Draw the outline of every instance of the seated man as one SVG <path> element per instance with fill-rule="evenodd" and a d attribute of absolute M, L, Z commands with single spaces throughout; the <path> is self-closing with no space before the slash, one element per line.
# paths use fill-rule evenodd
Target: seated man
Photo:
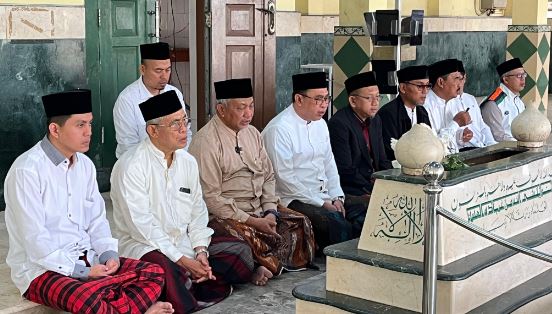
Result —
<path fill-rule="evenodd" d="M 394 150 L 391 147 L 391 139 L 399 139 L 405 133 L 409 131 L 413 124 L 424 123 L 431 127 L 429 116 L 423 105 L 428 92 L 431 88 L 428 77 L 427 66 L 422 65 L 420 66 L 410 66 L 397 71 L 397 76 L 399 84 L 399 96 L 390 102 L 381 107 L 376 116 L 380 117 L 382 124 L 382 136 L 386 154 L 388 160 L 395 160 Z"/>
<path fill-rule="evenodd" d="M 327 245 L 349 240 L 360 235 L 365 217 L 367 208 L 361 204 L 345 209 L 344 204 L 344 194 L 341 188 L 339 176 L 332 152 L 327 124 L 322 118 L 328 107 L 329 100 L 328 85 L 325 72 L 311 72 L 293 76 L 293 103 L 270 121 L 262 133 L 264 145 L 273 164 L 276 177 L 276 195 L 280 196 L 282 204 L 309 217 L 313 225 L 315 237 L 321 249 Z"/>
<path fill-rule="evenodd" d="M 459 144 L 459 151 L 465 151 L 480 147 L 484 147 L 498 143 L 494 139 L 490 129 L 483 120 L 478 103 L 474 96 L 464 92 L 465 83 L 467 79 L 467 75 L 464 69 L 462 61 L 458 61 L 459 65 L 459 70 L 463 75 L 460 85 L 460 92 L 455 102 L 451 103 L 451 115 L 463 111 L 469 112 L 471 118 L 470 129 L 473 133 L 473 136 L 471 140 L 467 142 Z"/>
<path fill-rule="evenodd" d="M 460 92 L 460 86 L 463 79 L 463 75 L 460 71 L 459 63 L 457 59 L 447 59 L 436 62 L 430 66 L 428 71 L 432 90 L 430 90 L 424 104 L 425 108 L 429 114 L 432 129 L 434 130 L 441 139 L 448 143 L 448 153 L 457 153 L 458 149 L 470 141 L 474 134 L 468 126 L 471 121 L 471 117 L 467 111 L 463 111 L 453 114 L 453 104 Z"/>
<path fill-rule="evenodd" d="M 116 163 L 111 174 L 111 197 L 113 202 L 115 230 L 120 237 L 120 246 L 122 254 L 158 264 L 164 269 L 166 283 L 161 299 L 170 302 L 177 313 L 186 313 L 204 308 L 222 300 L 232 292 L 231 284 L 246 282 L 252 278 L 253 262 L 249 247 L 241 241 L 231 238 L 211 238 L 213 230 L 207 227 L 208 213 L 203 201 L 196 160 L 183 149 L 186 144 L 186 134 L 187 118 L 176 92 L 170 91 L 153 97 L 138 106 L 146 123 L 148 138 L 126 153 Z"/>
<path fill-rule="evenodd" d="M 490 128 L 494 138 L 497 142 L 506 141 L 516 141 L 511 132 L 511 122 L 526 108 L 520 97 L 520 93 L 524 88 L 527 75 L 519 58 L 514 58 L 501 64 L 496 68 L 500 79 L 500 86 L 481 103 L 481 111 L 483 119 Z"/>
<path fill-rule="evenodd" d="M 90 90 L 77 90 L 48 95 L 42 98 L 47 119 L 48 133 L 40 142 L 17 158 L 8 172 L 4 186 L 4 195 L 6 203 L 5 219 L 9 238 L 9 249 L 6 261 L 10 267 L 13 281 L 24 297 L 32 301 L 63 311 L 78 313 L 173 313 L 171 303 L 155 302 L 161 294 L 164 283 L 163 270 L 156 264 L 118 257 L 117 240 L 113 238 L 107 221 L 104 201 L 98 190 L 95 165 L 84 153 L 89 149 L 91 138 L 92 107 Z"/>
<path fill-rule="evenodd" d="M 188 106 L 184 104 L 183 95 L 177 88 L 169 84 L 171 70 L 170 49 L 167 43 L 160 42 L 158 43 L 146 44 L 140 45 L 141 63 L 139 70 L 141 75 L 137 80 L 126 87 L 119 95 L 115 103 L 113 110 L 113 117 L 117 142 L 116 157 L 120 158 L 123 153 L 139 143 L 147 137 L 146 128 L 146 122 L 144 121 L 139 109 L 139 104 L 145 101 L 151 97 L 158 94 L 173 90 L 177 93 L 179 100 L 184 108 Z M 191 128 L 188 127 L 188 140 L 191 141 Z"/>
<path fill-rule="evenodd" d="M 198 161 L 205 202 L 212 219 L 208 225 L 215 230 L 215 235 L 236 236 L 246 241 L 250 246 L 256 262 L 260 265 L 259 269 L 265 272 L 266 276 L 259 284 L 263 284 L 267 279 L 279 274 L 283 268 L 287 270 L 301 270 L 313 262 L 315 244 L 311 224 L 307 217 L 283 207 L 277 208 L 278 199 L 275 195 L 275 180 L 272 165 L 267 155 L 258 130 L 250 125 L 254 112 L 254 103 L 251 79 L 233 79 L 214 83 L 217 101 L 216 114 L 195 136 L 189 151 Z"/>
<path fill-rule="evenodd" d="M 349 77 L 344 83 L 348 94 L 349 106 L 338 111 L 333 115 L 328 124 L 331 144 L 340 179 L 341 186 L 345 193 L 345 205 L 360 203 L 367 207 L 373 187 L 373 182 L 371 178 L 373 172 L 392 168 L 391 162 L 386 157 L 382 139 L 381 120 L 375 116 L 379 108 L 380 95 L 374 72 L 366 72 Z"/>

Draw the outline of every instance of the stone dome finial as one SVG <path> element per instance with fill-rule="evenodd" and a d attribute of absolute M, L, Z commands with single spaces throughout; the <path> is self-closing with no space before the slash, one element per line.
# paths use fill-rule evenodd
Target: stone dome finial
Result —
<path fill-rule="evenodd" d="M 416 124 L 399 139 L 395 147 L 395 156 L 401 167 L 403 173 L 409 175 L 421 175 L 424 166 L 428 163 L 433 161 L 440 162 L 444 159 L 445 153 L 443 145 L 441 141 L 433 132 L 430 127 L 424 124 Z"/>
<path fill-rule="evenodd" d="M 512 121 L 511 129 L 513 137 L 518 141 L 518 146 L 534 148 L 543 146 L 551 132 L 551 124 L 547 117 L 537 109 L 537 105 L 533 103 L 531 106 L 527 106 L 525 110 Z"/>

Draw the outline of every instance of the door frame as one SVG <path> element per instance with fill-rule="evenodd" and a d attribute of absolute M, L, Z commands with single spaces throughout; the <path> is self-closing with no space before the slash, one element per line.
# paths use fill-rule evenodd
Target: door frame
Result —
<path fill-rule="evenodd" d="M 91 90 L 92 102 L 92 111 L 94 119 L 101 123 L 94 123 L 92 127 L 92 135 L 91 146 L 88 153 L 97 168 L 103 168 L 102 156 L 103 144 L 101 131 L 102 127 L 101 103 L 100 96 L 100 45 L 98 19 L 98 1 L 85 1 L 85 68 L 88 88 Z M 96 25 L 96 27 L 90 27 L 90 25 Z M 89 62 L 93 60 L 98 62 Z"/>
<path fill-rule="evenodd" d="M 190 68 L 190 78 L 195 86 L 195 96 L 197 105 L 195 109 L 196 112 L 197 130 L 204 126 L 208 121 L 210 106 L 210 101 L 211 85 L 210 87 L 211 75 L 210 67 L 211 45 L 210 22 L 206 22 L 206 17 L 210 15 L 210 0 L 196 0 L 194 5 L 195 15 L 195 20 L 193 24 L 190 18 L 190 47 L 195 47 L 195 49 L 191 49 Z M 192 12 L 192 6 L 190 1 L 190 12 Z M 192 33 L 194 37 L 195 42 L 192 42 Z M 189 89 L 192 90 L 192 84 Z"/>

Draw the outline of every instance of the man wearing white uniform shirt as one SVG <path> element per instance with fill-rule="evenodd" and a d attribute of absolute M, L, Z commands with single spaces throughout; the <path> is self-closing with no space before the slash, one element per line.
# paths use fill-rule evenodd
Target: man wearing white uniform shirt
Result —
<path fill-rule="evenodd" d="M 462 61 L 458 61 L 459 72 L 463 73 L 463 78 L 460 83 L 460 92 L 454 103 L 451 103 L 451 112 L 453 115 L 463 111 L 469 112 L 472 121 L 469 126 L 470 130 L 474 133 L 472 138 L 468 143 L 463 142 L 459 143 L 459 150 L 462 151 L 469 150 L 474 148 L 490 146 L 497 143 L 494 139 L 489 127 L 483 120 L 478 103 L 474 96 L 464 92 L 464 88 L 467 77 Z"/>
<path fill-rule="evenodd" d="M 445 139 L 449 142 L 449 152 L 457 152 L 459 146 L 463 146 L 472 139 L 473 134 L 467 125 L 471 122 L 471 117 L 467 111 L 463 111 L 453 114 L 452 109 L 453 100 L 460 94 L 460 86 L 463 76 L 459 68 L 459 61 L 456 59 L 446 59 L 435 63 L 430 66 L 428 71 L 430 80 L 432 87 L 427 96 L 424 105 L 429 115 L 432 128 L 440 138 Z"/>
<path fill-rule="evenodd" d="M 174 86 L 168 84 L 171 73 L 170 49 L 167 43 L 160 42 L 151 44 L 144 44 L 140 46 L 141 61 L 140 70 L 141 75 L 137 80 L 126 87 L 119 95 L 115 103 L 113 110 L 113 116 L 117 142 L 116 157 L 120 158 L 123 153 L 147 137 L 146 128 L 146 124 L 139 110 L 139 104 L 156 95 L 169 91 L 174 90 L 177 94 L 183 108 L 187 107 L 184 102 L 182 93 Z M 187 130 L 188 143 L 190 143 L 192 134 L 190 126 Z"/>
<path fill-rule="evenodd" d="M 484 121 L 488 124 L 496 141 L 515 141 L 511 133 L 511 124 L 515 117 L 521 113 L 526 107 L 520 97 L 520 92 L 525 88 L 525 79 L 527 75 L 519 58 L 514 58 L 501 64 L 496 68 L 499 75 L 501 83 L 499 87 L 481 103 L 481 110 Z"/>
<path fill-rule="evenodd" d="M 199 310 L 222 300 L 230 294 L 232 284 L 245 283 L 252 279 L 253 261 L 250 248 L 242 241 L 236 238 L 210 238 L 214 231 L 207 226 L 208 220 L 208 212 L 203 199 L 197 163 L 191 155 L 182 149 L 186 143 L 186 135 L 187 117 L 174 90 L 153 97 L 138 106 L 147 124 L 148 137 L 121 157 L 114 166 L 111 177 L 111 196 L 113 203 L 114 220 L 122 254 L 160 265 L 165 271 L 166 284 L 161 299 L 170 302 L 177 313 L 186 313 Z"/>
<path fill-rule="evenodd" d="M 360 235 L 366 212 L 366 208 L 361 205 L 344 208 L 344 193 L 340 185 L 340 180 L 331 147 L 327 124 L 322 118 L 326 111 L 329 102 L 328 85 L 325 72 L 312 72 L 293 75 L 293 104 L 277 115 L 267 126 L 262 133 L 263 141 L 268 154 L 273 164 L 276 180 L 276 192 L 284 205 L 307 216 L 312 222 L 317 243 L 322 248 L 326 245 L 345 241 Z"/>

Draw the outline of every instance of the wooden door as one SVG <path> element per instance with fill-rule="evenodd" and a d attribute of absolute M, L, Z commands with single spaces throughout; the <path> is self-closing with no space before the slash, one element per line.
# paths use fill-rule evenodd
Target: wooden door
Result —
<path fill-rule="evenodd" d="M 97 165 L 106 168 L 111 167 L 116 160 L 115 155 L 116 144 L 112 110 L 118 94 L 129 84 L 136 80 L 139 76 L 140 53 L 139 48 L 140 44 L 152 42 L 155 40 L 155 0 L 98 0 L 98 1 L 85 1 L 87 18 L 86 29 L 87 61 L 87 71 L 90 87 L 93 93 L 94 115 L 95 124 L 93 141 L 100 144 L 100 147 L 96 147 L 91 152 Z"/>
<path fill-rule="evenodd" d="M 215 97 L 213 82 L 223 80 L 235 78 L 251 78 L 254 90 L 255 108 L 255 114 L 252 124 L 260 130 L 275 116 L 275 45 L 274 22 L 274 9 L 275 5 L 273 0 L 211 0 L 211 7 L 212 25 L 211 32 L 211 65 L 210 69 L 211 75 L 211 113 L 214 114 Z"/>

